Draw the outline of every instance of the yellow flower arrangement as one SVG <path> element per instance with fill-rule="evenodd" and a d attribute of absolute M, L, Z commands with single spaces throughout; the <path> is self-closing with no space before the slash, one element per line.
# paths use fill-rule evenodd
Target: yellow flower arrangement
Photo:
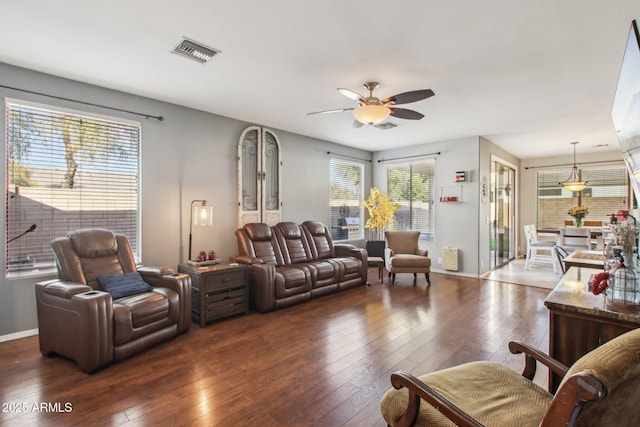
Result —
<path fill-rule="evenodd" d="M 582 205 L 578 205 L 573 207 L 568 211 L 568 214 L 574 218 L 576 227 L 580 227 L 581 225 L 583 220 L 589 212 L 589 208 L 586 206 Z"/>
<path fill-rule="evenodd" d="M 377 239 L 382 240 L 384 231 L 393 229 L 393 225 L 395 220 L 395 211 L 399 210 L 401 206 L 391 201 L 386 193 L 382 193 L 374 186 L 370 191 L 369 198 L 360 204 L 360 208 L 366 208 L 369 217 L 365 225 L 365 228 L 374 230 Z"/>

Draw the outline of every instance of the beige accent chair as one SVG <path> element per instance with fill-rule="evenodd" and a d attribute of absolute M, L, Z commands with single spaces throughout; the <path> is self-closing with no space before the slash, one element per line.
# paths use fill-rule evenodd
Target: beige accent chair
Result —
<path fill-rule="evenodd" d="M 390 427 L 414 426 L 505 426 L 509 425 L 550 427 L 555 426 L 637 426 L 640 415 L 640 329 L 634 329 L 589 352 L 569 367 L 539 351 L 520 342 L 509 342 L 509 349 L 513 354 L 525 353 L 525 366 L 522 374 L 494 362 L 472 362 L 438 371 L 419 377 L 400 371 L 391 375 L 392 388 L 385 393 L 381 403 L 382 415 Z M 538 361 L 563 378 L 554 395 L 532 381 Z"/>
<path fill-rule="evenodd" d="M 127 238 L 110 230 L 94 228 L 72 231 L 65 237 L 55 239 L 50 243 L 55 256 L 59 279 L 37 283 L 35 287 L 38 319 L 40 352 L 46 356 L 59 354 L 75 361 L 83 371 L 90 373 L 106 365 L 123 359 L 188 331 L 191 324 L 191 280 L 188 274 L 177 274 L 167 268 L 146 267 L 138 269 Z M 125 275 L 127 281 L 111 287 L 107 286 L 107 280 L 122 281 Z M 135 278 L 136 286 L 132 286 L 129 277 Z M 105 285 L 110 292 L 104 290 Z"/>
<path fill-rule="evenodd" d="M 385 236 L 387 246 L 385 249 L 385 267 L 387 270 L 392 284 L 394 284 L 396 273 L 413 273 L 414 277 L 414 285 L 417 279 L 417 273 L 424 273 L 428 285 L 430 285 L 430 272 L 431 260 L 428 256 L 428 251 L 419 248 L 420 231 L 386 231 Z"/>

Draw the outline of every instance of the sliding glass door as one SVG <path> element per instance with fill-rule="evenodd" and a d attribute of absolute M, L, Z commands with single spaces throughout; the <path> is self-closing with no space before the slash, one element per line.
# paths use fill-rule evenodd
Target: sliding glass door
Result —
<path fill-rule="evenodd" d="M 491 247 L 490 251 L 491 261 L 491 269 L 494 269 L 508 262 L 515 257 L 516 241 L 516 230 L 515 193 L 516 185 L 515 180 L 516 172 L 514 168 L 507 164 L 495 158 L 492 158 L 491 165 L 490 199 L 491 201 L 490 212 L 491 218 Z"/>

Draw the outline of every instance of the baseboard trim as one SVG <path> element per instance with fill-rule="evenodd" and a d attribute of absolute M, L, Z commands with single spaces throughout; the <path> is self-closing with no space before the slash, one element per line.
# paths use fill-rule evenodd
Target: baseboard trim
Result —
<path fill-rule="evenodd" d="M 28 330 L 10 334 L 0 336 L 0 343 L 19 339 L 36 335 L 38 335 L 39 330 L 36 328 L 37 329 Z"/>
<path fill-rule="evenodd" d="M 474 278 L 478 278 L 481 277 L 477 274 L 466 273 L 450 271 L 451 270 L 437 269 L 431 268 L 431 272 L 449 275 L 467 277 Z"/>

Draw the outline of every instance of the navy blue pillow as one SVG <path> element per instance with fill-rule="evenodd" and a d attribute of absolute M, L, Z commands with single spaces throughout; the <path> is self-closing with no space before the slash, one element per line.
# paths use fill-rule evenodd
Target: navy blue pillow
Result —
<path fill-rule="evenodd" d="M 110 293 L 113 300 L 127 296 L 134 295 L 139 293 L 151 291 L 152 287 L 144 281 L 141 275 L 137 272 L 131 272 L 122 274 L 98 276 L 98 280 L 104 291 Z"/>

